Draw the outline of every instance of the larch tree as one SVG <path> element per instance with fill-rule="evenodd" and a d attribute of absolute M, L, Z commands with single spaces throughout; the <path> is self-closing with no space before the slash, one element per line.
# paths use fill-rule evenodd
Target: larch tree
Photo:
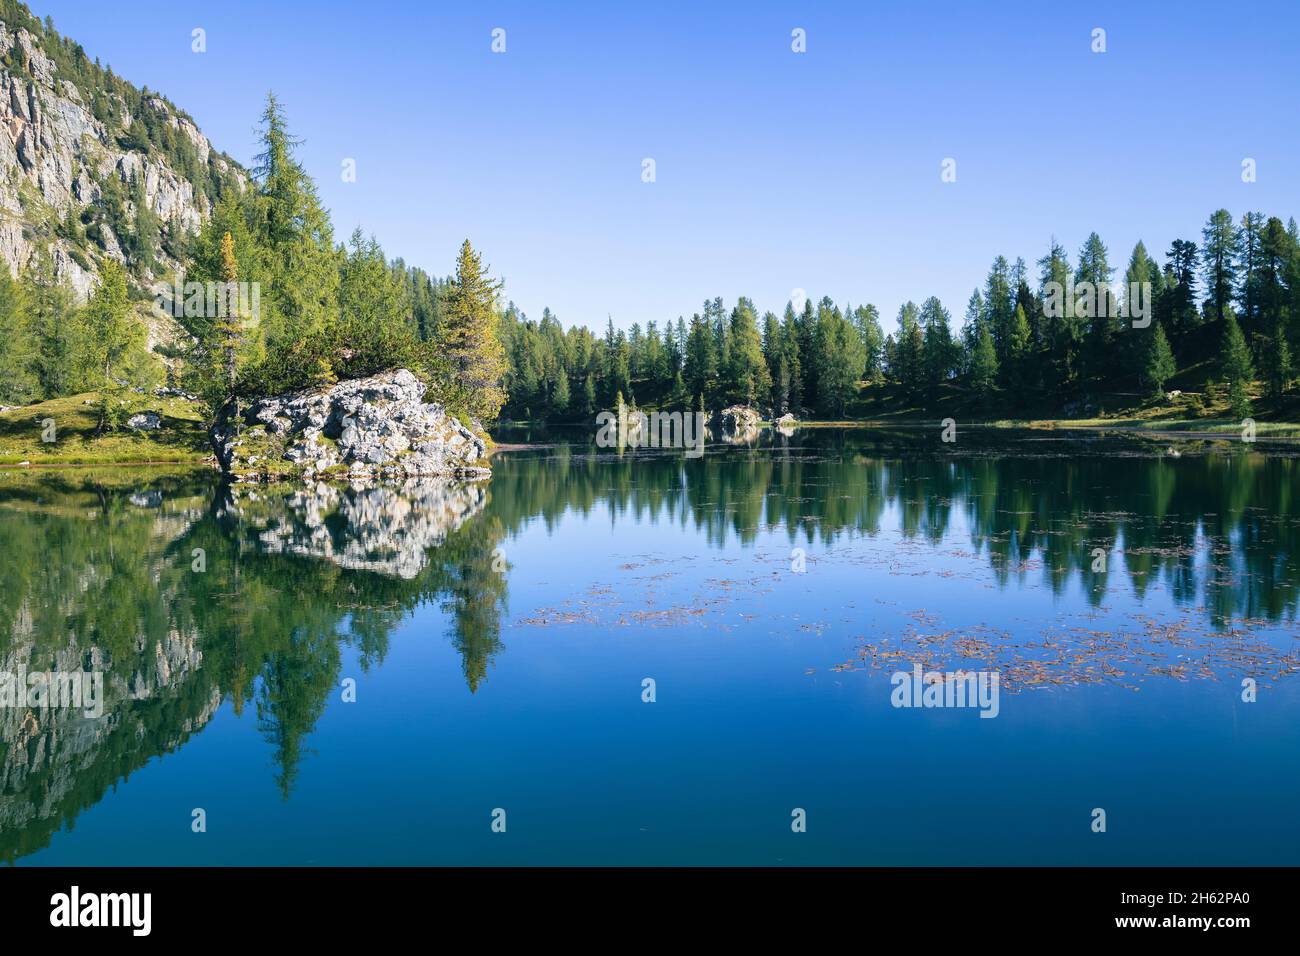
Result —
<path fill-rule="evenodd" d="M 38 349 L 36 331 L 33 326 L 31 313 L 23 285 L 12 278 L 7 267 L 0 267 L 0 402 L 7 404 L 27 404 L 38 400 L 40 396 L 40 383 L 37 373 Z"/>
<path fill-rule="evenodd" d="M 502 283 L 490 277 L 467 238 L 462 244 L 439 330 L 439 344 L 449 364 L 453 383 L 463 394 L 470 414 L 481 421 L 491 421 L 496 417 L 507 396 L 501 386 L 506 369 L 505 351 L 499 337 L 496 297 Z"/>
<path fill-rule="evenodd" d="M 222 285 L 221 307 L 216 318 L 218 346 L 225 388 L 228 394 L 234 391 L 237 375 L 237 358 L 242 341 L 242 319 L 239 309 L 238 280 L 238 269 L 233 238 L 230 232 L 226 232 L 222 238 L 220 250 Z"/>
<path fill-rule="evenodd" d="M 1237 282 L 1236 270 L 1239 253 L 1239 237 L 1230 213 L 1225 209 L 1219 209 L 1212 214 L 1203 229 L 1201 254 L 1203 275 L 1210 304 L 1218 321 L 1223 321 Z"/>
<path fill-rule="evenodd" d="M 1226 319 L 1221 349 L 1222 375 L 1228 387 L 1230 408 L 1233 414 L 1242 417 L 1250 415 L 1252 409 L 1248 388 L 1255 375 L 1249 351 L 1242 330 L 1230 314 Z"/>

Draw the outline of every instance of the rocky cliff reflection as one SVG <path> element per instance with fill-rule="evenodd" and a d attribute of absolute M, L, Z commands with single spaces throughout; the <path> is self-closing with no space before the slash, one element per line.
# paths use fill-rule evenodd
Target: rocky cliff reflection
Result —
<path fill-rule="evenodd" d="M 436 601 L 451 611 L 452 634 L 470 691 L 478 687 L 499 644 L 500 614 L 505 598 L 505 577 L 492 570 L 492 553 L 502 533 L 497 522 L 483 515 L 488 489 L 480 484 L 428 479 L 396 486 L 216 487 L 211 482 L 161 477 L 144 489 L 53 478 L 0 487 L 0 628 L 0 673 L 98 671 L 104 674 L 104 714 L 96 719 L 76 709 L 0 706 L 0 857 L 11 861 L 45 845 L 52 833 L 153 757 L 180 747 L 228 699 L 238 712 L 253 704 L 259 729 L 274 749 L 277 784 L 289 795 L 307 736 L 340 684 L 341 646 L 354 645 L 364 668 L 382 663 L 393 627 L 422 602 Z"/>

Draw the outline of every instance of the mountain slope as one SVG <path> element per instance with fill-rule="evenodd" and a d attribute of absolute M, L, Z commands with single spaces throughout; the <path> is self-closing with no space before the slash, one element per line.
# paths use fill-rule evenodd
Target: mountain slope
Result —
<path fill-rule="evenodd" d="M 81 45 L 56 33 L 50 21 L 41 22 L 16 0 L 0 0 L 0 257 L 15 275 L 48 252 L 56 277 L 85 299 L 104 260 L 111 258 L 124 263 L 136 284 L 144 289 L 176 267 L 188 241 L 225 190 L 245 188 L 249 175 L 229 157 L 216 151 L 192 119 L 159 94 L 135 87 L 88 57 Z"/>

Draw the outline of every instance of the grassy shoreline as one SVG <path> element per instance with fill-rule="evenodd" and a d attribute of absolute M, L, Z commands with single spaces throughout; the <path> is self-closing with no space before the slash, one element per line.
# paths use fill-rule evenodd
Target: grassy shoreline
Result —
<path fill-rule="evenodd" d="M 1134 418 L 1090 419 L 1001 419 L 985 421 L 957 421 L 958 428 L 979 428 L 1009 430 L 1125 432 L 1154 435 L 1167 434 L 1185 438 L 1238 438 L 1242 430 L 1242 423 L 1236 420 L 1187 418 L 1156 420 Z M 932 418 L 890 418 L 882 419 L 799 421 L 797 428 L 866 428 L 901 428 L 940 427 L 943 420 Z M 1270 422 L 1256 421 L 1256 436 L 1300 438 L 1300 422 Z"/>
<path fill-rule="evenodd" d="M 152 412 L 159 416 L 161 427 L 153 431 L 124 428 L 100 434 L 96 407 L 101 395 L 90 392 L 0 411 L 0 469 L 55 467 L 188 464 L 197 467 L 210 463 L 213 458 L 202 415 L 196 403 L 179 397 L 132 393 L 119 398 L 122 420 L 139 413 Z M 52 433 L 54 441 L 45 440 Z"/>
<path fill-rule="evenodd" d="M 100 435 L 95 412 L 96 393 L 85 393 L 0 412 L 0 471 L 134 466 L 209 468 L 216 466 L 198 405 L 183 398 L 132 394 L 122 400 L 124 416 L 149 411 L 158 413 L 163 427 L 151 432 L 124 429 Z M 1242 422 L 1224 417 L 1159 416 L 1135 412 L 1112 417 L 966 420 L 956 418 L 958 428 L 1015 431 L 1080 431 L 1139 434 L 1171 440 L 1228 440 L 1241 438 Z M 798 421 L 797 428 L 850 428 L 913 429 L 942 427 L 944 418 L 903 413 L 853 419 Z M 1300 422 L 1256 420 L 1255 431 L 1258 440 L 1300 440 Z M 528 443 L 489 444 L 489 454 L 529 447 Z M 53 420 L 56 440 L 48 443 L 41 438 L 46 423 Z"/>

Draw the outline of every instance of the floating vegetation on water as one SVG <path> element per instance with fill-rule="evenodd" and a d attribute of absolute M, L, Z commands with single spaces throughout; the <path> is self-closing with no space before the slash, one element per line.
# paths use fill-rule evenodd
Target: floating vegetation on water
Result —
<path fill-rule="evenodd" d="M 1204 609 L 1188 608 L 1176 620 L 1158 620 L 1137 615 L 1130 619 L 1137 627 L 1106 631 L 1078 624 L 1054 625 L 1041 629 L 1040 640 L 1029 640 L 983 625 L 930 632 L 912 624 L 895 636 L 862 641 L 857 657 L 832 668 L 835 672 L 874 670 L 893 672 L 918 663 L 927 671 L 953 670 L 957 661 L 1001 673 L 1002 688 L 1008 692 L 1043 687 L 1110 683 L 1135 690 L 1146 677 L 1219 680 L 1251 677 L 1267 686 L 1300 670 L 1300 636 L 1294 636 L 1290 648 L 1270 642 L 1262 632 L 1276 629 L 1276 623 L 1248 618 L 1234 619 L 1228 634 L 1211 627 L 1193 616 Z"/>

